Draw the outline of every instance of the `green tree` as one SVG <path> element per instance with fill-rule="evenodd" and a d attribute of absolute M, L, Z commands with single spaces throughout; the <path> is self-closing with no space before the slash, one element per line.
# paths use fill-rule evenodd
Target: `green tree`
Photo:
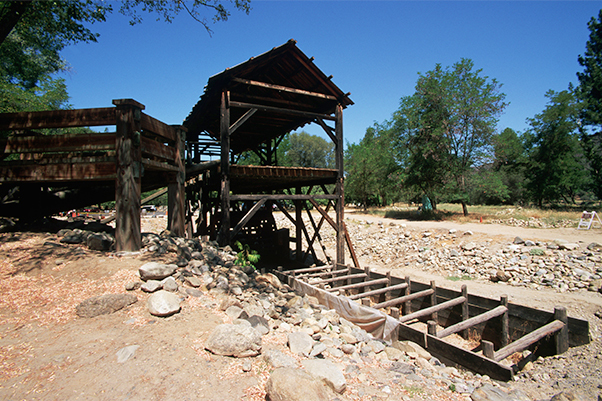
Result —
<path fill-rule="evenodd" d="M 443 69 L 439 63 L 433 70 L 419 76 L 414 93 L 411 97 L 403 98 L 399 109 L 394 116 L 397 128 L 396 140 L 399 146 L 407 146 L 408 154 L 404 167 L 406 171 L 406 184 L 421 189 L 433 200 L 444 189 L 448 198 L 462 203 L 464 215 L 468 215 L 467 204 L 470 191 L 467 180 L 474 170 L 486 162 L 492 151 L 492 141 L 495 131 L 498 117 L 506 106 L 504 94 L 500 92 L 501 85 L 495 80 L 483 75 L 481 69 L 474 71 L 474 63 L 469 59 L 462 59 L 450 68 Z"/>
<path fill-rule="evenodd" d="M 345 153 L 345 163 L 346 177 L 345 188 L 347 201 L 360 203 L 365 209 L 368 205 L 375 204 L 386 206 L 397 197 L 398 189 L 396 178 L 398 166 L 395 160 L 392 144 L 390 138 L 390 130 L 385 126 L 376 124 L 372 127 L 368 128 L 364 137 L 359 144 L 348 144 Z"/>
<path fill-rule="evenodd" d="M 585 169 L 585 162 L 578 136 L 580 106 L 572 91 L 566 90 L 559 92 L 550 90 L 545 94 L 549 101 L 544 111 L 528 121 L 532 127 L 526 132 L 526 141 L 528 156 L 528 166 L 527 187 L 533 200 L 540 206 L 545 202 L 555 202 L 561 199 L 574 203 L 576 194 L 584 189 L 588 178 Z"/>
<path fill-rule="evenodd" d="M 334 168 L 334 145 L 323 138 L 316 135 L 311 135 L 304 131 L 300 132 L 290 134 L 289 141 L 289 148 L 286 154 L 289 162 L 291 166 L 325 168 Z"/>
<path fill-rule="evenodd" d="M 507 188 L 507 196 L 504 200 L 500 199 L 500 203 L 507 203 L 514 204 L 525 200 L 525 190 L 524 186 L 525 178 L 525 150 L 523 141 L 514 130 L 507 128 L 500 133 L 494 136 L 493 140 L 494 154 L 494 160 L 492 164 L 492 171 L 497 173 L 500 181 Z"/>
<path fill-rule="evenodd" d="M 602 9 L 596 18 L 592 17 L 588 24 L 590 34 L 584 55 L 579 55 L 578 62 L 585 69 L 577 74 L 579 84 L 576 90 L 576 95 L 583 105 L 580 115 L 581 121 L 583 125 L 581 131 L 581 140 L 585 155 L 588 160 L 588 169 L 591 179 L 591 189 L 598 199 L 602 200 Z"/>

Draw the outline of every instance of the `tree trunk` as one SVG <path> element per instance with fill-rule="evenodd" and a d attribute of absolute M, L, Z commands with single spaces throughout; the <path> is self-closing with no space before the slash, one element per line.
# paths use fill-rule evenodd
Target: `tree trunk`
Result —
<path fill-rule="evenodd" d="M 465 201 L 463 201 L 461 202 L 462 206 L 463 214 L 464 216 L 468 216 L 468 211 L 467 206 Z"/>

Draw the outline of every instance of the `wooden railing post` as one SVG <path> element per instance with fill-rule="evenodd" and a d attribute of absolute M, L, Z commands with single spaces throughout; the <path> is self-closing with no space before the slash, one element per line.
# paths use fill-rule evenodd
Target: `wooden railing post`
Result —
<path fill-rule="evenodd" d="M 564 323 L 564 327 L 555 334 L 555 338 L 556 354 L 559 355 L 567 351 L 569 347 L 568 326 L 568 319 L 566 307 L 560 306 L 554 308 L 554 319 L 560 321 Z"/>
<path fill-rule="evenodd" d="M 220 187 L 221 215 L 220 227 L 218 235 L 218 241 L 221 246 L 229 245 L 231 240 L 230 235 L 230 127 L 230 116 L 229 91 L 223 91 L 221 95 L 220 114 L 220 138 L 221 146 L 220 173 L 221 183 Z"/>
<path fill-rule="evenodd" d="M 138 251 L 141 247 L 140 213 L 141 201 L 141 178 L 143 174 L 141 160 L 141 113 L 145 106 L 131 99 L 117 99 L 112 102 L 116 107 L 116 175 L 115 184 L 116 216 L 115 251 Z"/>
<path fill-rule="evenodd" d="M 345 264 L 345 241 L 344 208 L 344 164 L 343 166 L 344 156 L 343 129 L 343 108 L 341 104 L 337 104 L 335 112 L 336 119 L 335 126 L 335 133 L 336 137 L 335 150 L 335 167 L 338 171 L 335 192 L 337 196 L 336 207 L 336 222 L 337 226 L 336 249 L 336 264 Z"/>
<path fill-rule="evenodd" d="M 174 161 L 179 171 L 171 176 L 171 179 L 168 185 L 168 228 L 174 236 L 185 237 L 185 188 L 186 174 L 184 161 L 185 153 L 185 132 L 182 126 L 175 126 L 176 141 L 175 145 L 176 153 L 176 157 Z"/>

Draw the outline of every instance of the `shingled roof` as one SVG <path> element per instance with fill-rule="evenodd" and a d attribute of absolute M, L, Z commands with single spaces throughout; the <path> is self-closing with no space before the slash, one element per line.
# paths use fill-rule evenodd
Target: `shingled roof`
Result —
<path fill-rule="evenodd" d="M 344 108 L 353 104 L 348 94 L 343 92 L 302 51 L 296 45 L 296 41 L 290 40 L 284 44 L 236 66 L 227 69 L 209 78 L 204 93 L 184 122 L 184 126 L 188 129 L 188 141 L 195 141 L 200 133 L 206 133 L 216 140 L 220 140 L 220 104 L 222 91 L 229 91 L 231 104 L 238 105 L 231 108 L 230 121 L 235 122 L 251 108 L 257 108 L 256 112 L 231 135 L 231 150 L 236 153 L 255 148 L 261 144 L 295 130 L 315 120 L 314 115 L 329 115 L 334 113 L 337 104 L 341 104 Z"/>

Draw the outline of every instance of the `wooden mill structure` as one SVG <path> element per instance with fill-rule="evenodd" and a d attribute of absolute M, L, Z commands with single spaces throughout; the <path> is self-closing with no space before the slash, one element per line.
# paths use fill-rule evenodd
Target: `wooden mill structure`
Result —
<path fill-rule="evenodd" d="M 190 183 L 189 199 L 197 202 L 189 210 L 199 212 L 198 220 L 189 217 L 189 226 L 195 234 L 207 235 L 218 240 L 221 245 L 228 244 L 238 236 L 262 238 L 264 243 L 285 242 L 288 248 L 288 236 L 279 237 L 273 228 L 272 209 L 276 208 L 282 211 L 295 226 L 295 249 L 298 260 L 309 252 L 315 256 L 313 245 L 325 220 L 336 232 L 336 263 L 345 264 L 345 244 L 349 245 L 350 253 L 358 265 L 344 224 L 343 109 L 353 104 L 348 94 L 344 93 L 296 45 L 296 41 L 291 41 L 209 78 L 204 94 L 184 122 L 187 133 L 187 154 L 190 162 L 187 177 Z M 276 166 L 276 149 L 286 134 L 311 123 L 319 125 L 334 144 L 335 169 Z M 308 204 L 320 213 L 321 220 L 317 224 L 308 212 L 314 230 L 311 237 L 303 222 L 303 211 L 308 209 Z M 242 166 L 235 163 L 244 151 L 254 152 L 261 161 L 261 166 Z M 219 155 L 219 161 L 206 162 L 207 156 Z M 294 215 L 287 210 L 289 204 L 294 204 Z M 327 213 L 331 208 L 335 211 L 334 218 Z M 305 236 L 307 249 L 301 249 Z"/>

